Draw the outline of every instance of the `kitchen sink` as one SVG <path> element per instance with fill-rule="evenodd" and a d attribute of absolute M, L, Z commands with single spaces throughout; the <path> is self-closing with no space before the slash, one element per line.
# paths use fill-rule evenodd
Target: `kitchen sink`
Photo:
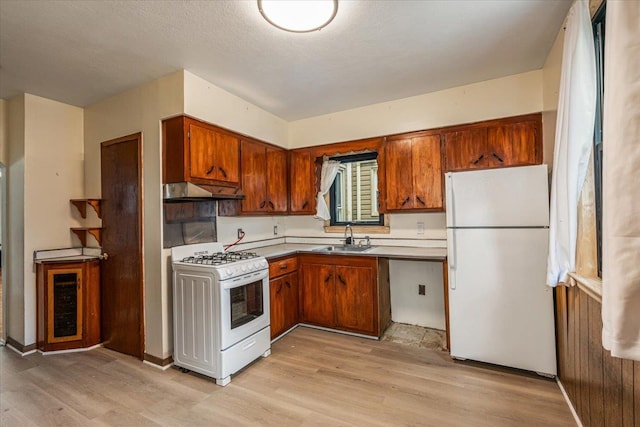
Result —
<path fill-rule="evenodd" d="M 365 252 L 369 250 L 373 249 L 373 246 L 367 246 L 345 245 L 333 245 L 331 246 L 327 246 L 319 248 L 312 250 L 315 252 Z"/>

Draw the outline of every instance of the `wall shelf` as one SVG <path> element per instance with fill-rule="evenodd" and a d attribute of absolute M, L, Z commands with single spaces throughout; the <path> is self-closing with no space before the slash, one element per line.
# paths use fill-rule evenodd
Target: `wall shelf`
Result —
<path fill-rule="evenodd" d="M 71 199 L 70 201 L 78 210 L 83 218 L 86 218 L 86 206 L 89 205 L 93 208 L 99 218 L 101 218 L 101 199 Z"/>
<path fill-rule="evenodd" d="M 101 244 L 101 235 L 102 227 L 75 227 L 70 230 L 77 235 L 81 242 L 82 246 L 86 246 L 87 234 L 92 235 L 97 241 L 100 246 Z"/>

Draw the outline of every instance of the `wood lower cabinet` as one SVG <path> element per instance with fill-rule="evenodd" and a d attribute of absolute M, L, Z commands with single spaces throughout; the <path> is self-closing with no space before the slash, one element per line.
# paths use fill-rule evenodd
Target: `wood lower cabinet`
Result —
<path fill-rule="evenodd" d="M 275 338 L 288 330 L 298 323 L 298 313 L 299 295 L 297 265 L 297 256 L 292 257 L 284 257 L 269 261 L 270 279 L 270 307 L 271 339 Z"/>
<path fill-rule="evenodd" d="M 37 348 L 43 351 L 53 351 L 89 347 L 101 343 L 100 326 L 100 263 L 97 259 L 84 262 L 66 263 L 43 263 L 37 264 L 36 274 L 37 308 Z"/>
<path fill-rule="evenodd" d="M 456 127 L 444 132 L 446 164 L 446 171 L 452 171 L 541 164 L 542 160 L 542 131 L 541 116 L 539 113 L 530 115 L 514 117 Z"/>
<path fill-rule="evenodd" d="M 300 322 L 373 336 L 381 336 L 390 321 L 390 306 L 388 268 L 388 260 L 371 257 L 341 256 L 302 254 L 299 260 L 300 300 Z"/>
<path fill-rule="evenodd" d="M 384 143 L 385 174 L 385 199 L 384 208 L 386 212 L 407 211 L 440 211 L 444 209 L 443 198 L 443 175 L 441 141 L 440 134 L 424 135 L 414 134 L 392 136 Z"/>

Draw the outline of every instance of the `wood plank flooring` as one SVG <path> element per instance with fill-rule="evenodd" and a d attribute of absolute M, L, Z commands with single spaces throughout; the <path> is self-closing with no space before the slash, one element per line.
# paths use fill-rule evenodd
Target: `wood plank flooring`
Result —
<path fill-rule="evenodd" d="M 381 342 L 300 327 L 274 344 L 271 357 L 259 360 L 232 378 L 232 382 L 224 388 L 199 375 L 183 373 L 176 369 L 161 371 L 143 364 L 137 359 L 101 348 L 89 352 L 47 356 L 33 354 L 23 358 L 5 347 L 0 348 L 0 423 L 3 427 L 52 425 L 67 426 L 117 425 L 121 426 L 304 425 L 342 426 L 351 425 L 384 426 L 397 425 L 446 426 L 565 426 L 575 425 L 569 410 L 555 382 L 532 375 L 476 364 L 452 362 L 447 353 L 385 341 Z"/>

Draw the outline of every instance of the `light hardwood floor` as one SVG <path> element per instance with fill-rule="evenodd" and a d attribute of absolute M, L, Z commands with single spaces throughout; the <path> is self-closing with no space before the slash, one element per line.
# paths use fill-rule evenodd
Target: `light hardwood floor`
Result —
<path fill-rule="evenodd" d="M 106 425 L 136 426 L 141 425 L 187 426 L 212 425 L 344 425 L 505 426 L 567 426 L 575 424 L 555 382 L 503 369 L 451 361 L 447 353 L 385 341 L 380 342 L 306 328 L 298 328 L 272 346 L 272 355 L 253 364 L 232 378 L 231 384 L 223 388 L 203 377 L 170 369 L 164 372 L 148 366 L 133 358 L 100 348 L 90 352 L 45 356 L 33 354 L 23 358 L 4 346 L 0 350 L 0 423 L 3 427 L 41 425 L 75 426 Z"/>

